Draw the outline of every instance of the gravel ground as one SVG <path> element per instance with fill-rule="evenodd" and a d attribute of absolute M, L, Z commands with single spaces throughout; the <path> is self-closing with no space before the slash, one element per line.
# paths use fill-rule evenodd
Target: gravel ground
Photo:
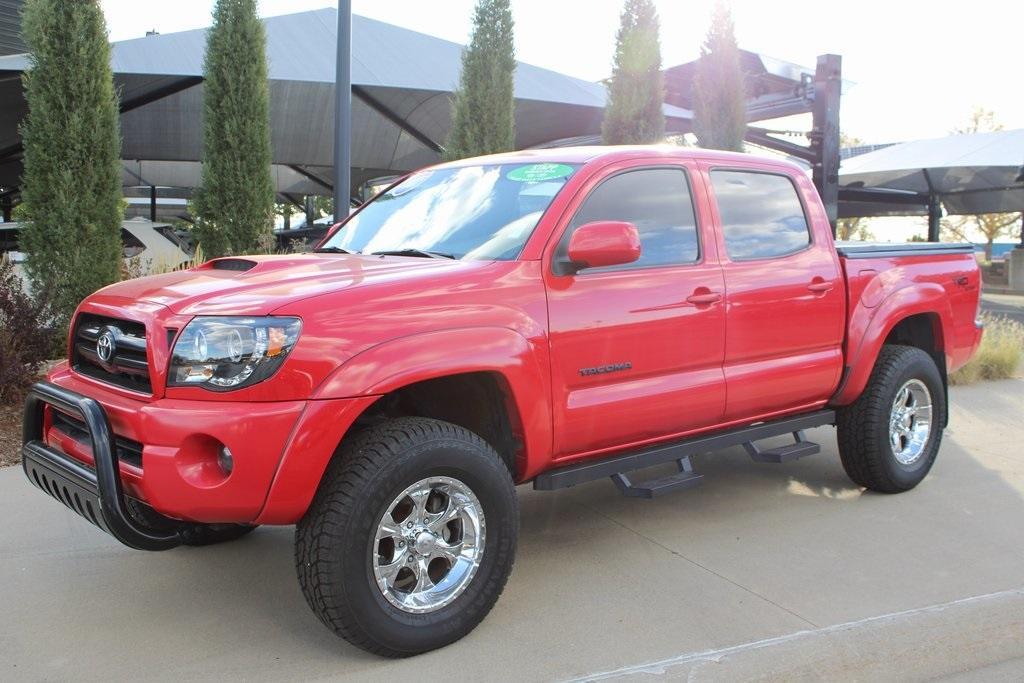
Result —
<path fill-rule="evenodd" d="M 21 410 L 19 402 L 12 405 L 0 405 L 0 467 L 17 464 L 20 460 L 21 432 Z"/>

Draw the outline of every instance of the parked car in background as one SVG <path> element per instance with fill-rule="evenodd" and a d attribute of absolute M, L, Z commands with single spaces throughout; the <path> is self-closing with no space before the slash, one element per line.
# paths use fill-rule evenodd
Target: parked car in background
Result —
<path fill-rule="evenodd" d="M 177 228 L 167 223 L 154 223 L 142 218 L 133 218 L 122 222 L 121 237 L 126 271 L 135 276 L 140 276 L 174 270 L 188 263 L 192 256 L 192 248 Z M 24 271 L 25 254 L 19 250 L 19 237 L 22 227 L 20 223 L 0 223 L 0 254 L 6 254 L 15 266 L 15 271 L 27 284 L 27 277 Z"/>
<path fill-rule="evenodd" d="M 971 244 L 835 244 L 823 205 L 804 171 L 785 161 L 679 147 L 529 150 L 444 164 L 415 173 L 375 197 L 332 231 L 313 253 L 220 258 L 189 270 L 119 283 L 98 291 L 80 305 L 69 332 L 69 358 L 32 389 L 25 413 L 24 470 L 33 484 L 132 548 L 157 550 L 236 539 L 262 524 L 296 524 L 295 565 L 306 601 L 326 627 L 363 649 L 386 656 L 406 656 L 444 646 L 469 633 L 494 606 L 512 570 L 519 528 L 516 483 L 548 491 L 609 477 L 624 495 L 647 498 L 690 488 L 701 480 L 689 457 L 742 444 L 756 463 L 785 463 L 820 451 L 803 430 L 835 424 L 842 464 L 857 486 L 888 494 L 918 486 L 934 464 L 947 420 L 947 374 L 966 363 L 979 344 L 979 272 Z M 677 472 L 647 480 L 638 470 L 673 462 Z M 596 541 L 566 538 L 566 551 Z M 81 577 L 83 594 L 97 578 Z M 764 443 L 788 434 L 789 444 Z"/>

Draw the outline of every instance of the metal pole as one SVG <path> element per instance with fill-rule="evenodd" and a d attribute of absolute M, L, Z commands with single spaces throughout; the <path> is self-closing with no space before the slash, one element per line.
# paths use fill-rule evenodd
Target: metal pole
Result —
<path fill-rule="evenodd" d="M 153 184 L 150 188 L 150 221 L 155 223 L 157 219 L 157 187 Z"/>
<path fill-rule="evenodd" d="M 930 193 L 928 205 L 928 231 L 927 242 L 940 242 L 941 215 L 942 215 L 940 202 L 938 198 L 934 193 Z"/>
<path fill-rule="evenodd" d="M 337 48 L 335 110 L 334 177 L 334 193 L 335 221 L 339 221 L 348 215 L 351 184 L 351 107 L 352 103 L 351 82 L 351 0 L 338 0 Z"/>
<path fill-rule="evenodd" d="M 826 54 L 818 56 L 814 80 L 814 99 L 812 110 L 811 148 L 816 157 L 813 162 L 812 175 L 826 210 L 828 220 L 835 236 L 838 213 L 838 175 L 840 163 L 839 120 L 842 81 L 841 74 L 841 55 Z"/>

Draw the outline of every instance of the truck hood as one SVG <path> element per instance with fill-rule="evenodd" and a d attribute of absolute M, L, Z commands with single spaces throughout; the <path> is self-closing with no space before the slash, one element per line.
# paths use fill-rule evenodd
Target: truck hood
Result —
<path fill-rule="evenodd" d="M 120 282 L 101 290 L 104 295 L 155 303 L 166 307 L 180 315 L 268 315 L 281 306 L 303 299 L 337 291 L 380 283 L 425 278 L 486 267 L 490 263 L 482 261 L 462 261 L 408 257 L 326 254 L 302 254 L 298 255 L 237 257 L 214 260 L 193 269 Z"/>

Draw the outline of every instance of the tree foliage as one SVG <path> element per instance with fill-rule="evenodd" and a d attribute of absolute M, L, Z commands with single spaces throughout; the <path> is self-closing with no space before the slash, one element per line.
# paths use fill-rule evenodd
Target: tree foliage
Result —
<path fill-rule="evenodd" d="M 509 0 L 479 0 L 474 11 L 472 35 L 469 46 L 462 52 L 462 65 L 459 85 L 453 97 L 452 125 L 444 154 L 445 160 L 450 160 L 507 151 L 514 149 L 514 73 L 516 65 L 513 46 L 514 26 Z"/>
<path fill-rule="evenodd" d="M 604 144 L 648 144 L 662 141 L 665 137 L 663 108 L 664 98 L 664 83 L 661 65 L 658 17 L 652 0 L 626 0 L 621 16 L 621 22 L 616 41 L 616 48 L 602 127 Z"/>
<path fill-rule="evenodd" d="M 26 223 L 19 242 L 28 256 L 26 267 L 34 291 L 49 298 L 52 318 L 59 327 L 66 327 L 78 303 L 92 292 L 119 279 L 122 252 L 120 234 L 122 217 L 119 112 L 110 65 L 110 53 L 103 14 L 96 0 L 29 0 L 24 7 L 22 31 L 30 50 L 30 67 L 23 76 L 28 112 L 20 130 L 25 152 L 20 216 Z"/>
<path fill-rule="evenodd" d="M 743 142 L 746 131 L 746 100 L 743 76 L 740 65 L 740 54 L 734 31 L 734 24 L 728 9 L 721 0 L 715 4 L 709 30 L 701 51 L 694 82 L 694 132 L 701 148 L 743 151 Z"/>
<path fill-rule="evenodd" d="M 213 13 L 213 24 L 208 33 L 204 67 L 203 158 L 202 177 L 193 202 L 196 218 L 195 232 L 206 253 L 211 257 L 267 250 L 271 247 L 274 210 L 274 192 L 271 174 L 271 147 L 269 117 L 269 99 L 264 26 L 257 16 L 256 0 L 218 0 Z"/>

